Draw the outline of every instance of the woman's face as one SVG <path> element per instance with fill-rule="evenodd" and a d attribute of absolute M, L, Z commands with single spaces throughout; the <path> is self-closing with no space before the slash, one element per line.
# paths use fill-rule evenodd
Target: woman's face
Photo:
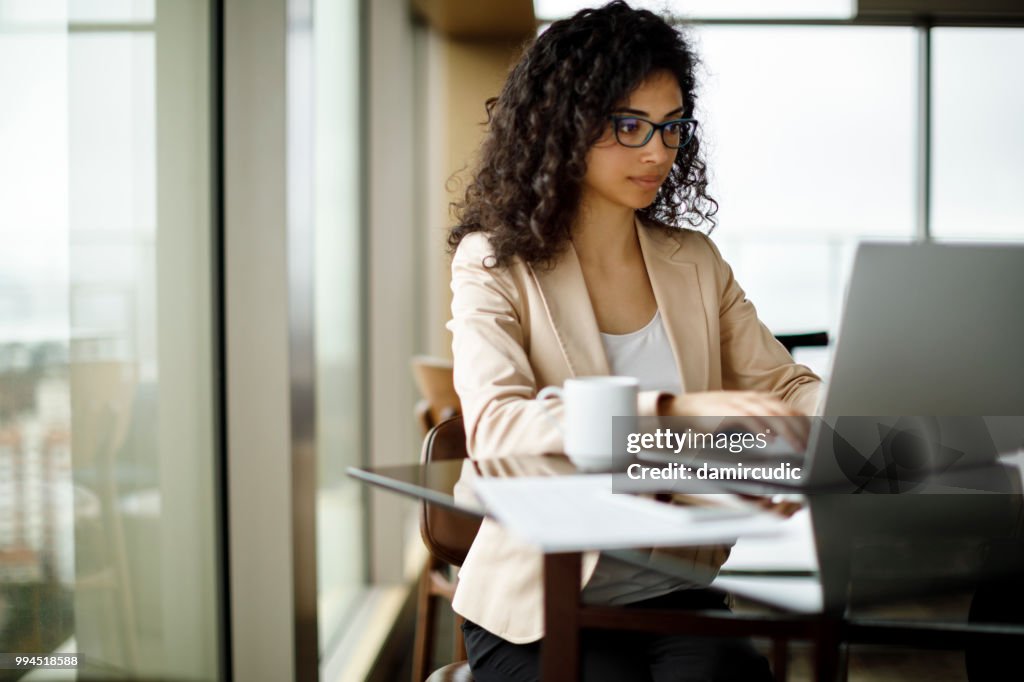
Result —
<path fill-rule="evenodd" d="M 651 204 L 673 166 L 678 150 L 666 147 L 658 131 L 643 147 L 633 148 L 619 145 L 614 134 L 613 124 L 610 120 L 601 138 L 591 147 L 587 157 L 587 169 L 582 183 L 583 199 L 591 208 L 618 208 L 641 209 Z M 681 90 L 675 77 L 669 71 L 656 71 L 643 81 L 613 113 L 619 115 L 635 115 L 659 123 L 682 116 L 683 106 Z"/>

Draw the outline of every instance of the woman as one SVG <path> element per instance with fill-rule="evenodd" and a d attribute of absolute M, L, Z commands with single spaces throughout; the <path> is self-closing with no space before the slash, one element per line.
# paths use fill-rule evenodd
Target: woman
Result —
<path fill-rule="evenodd" d="M 780 416 L 808 414 L 814 409 L 821 380 L 795 362 L 760 321 L 710 239 L 691 228 L 712 223 L 717 205 L 709 195 L 694 110 L 696 57 L 682 35 L 654 14 L 614 2 L 552 25 L 531 44 L 510 74 L 499 97 L 488 102 L 489 127 L 475 175 L 457 209 L 459 224 L 451 230 L 453 303 L 451 323 L 456 388 L 462 403 L 470 455 L 477 460 L 561 451 L 561 437 L 535 399 L 538 389 L 577 376 L 617 374 L 638 377 L 640 415 L 737 415 Z M 467 649 L 476 680 L 537 680 L 542 623 L 541 555 L 485 520 L 461 571 L 453 606 L 464 618 Z M 746 641 L 604 632 L 584 635 L 582 646 L 584 679 L 644 680 L 771 679 L 765 662 Z M 584 555 L 582 593 L 585 602 L 664 608 L 725 608 L 721 595 L 591 554 Z M 729 553 L 726 548 L 708 547 L 673 552 L 716 570 Z M 560 405 L 546 408 L 559 417 Z"/>

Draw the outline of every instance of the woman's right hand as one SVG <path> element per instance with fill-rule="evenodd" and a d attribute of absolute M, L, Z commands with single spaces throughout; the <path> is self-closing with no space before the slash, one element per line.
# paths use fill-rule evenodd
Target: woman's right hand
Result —
<path fill-rule="evenodd" d="M 673 416 L 694 418 L 713 417 L 731 417 L 724 421 L 716 419 L 714 424 L 708 423 L 709 430 L 738 429 L 754 433 L 769 430 L 784 437 L 797 450 L 805 450 L 811 421 L 804 415 L 783 402 L 766 393 L 751 391 L 707 391 L 672 396 L 659 403 L 659 416 Z"/>

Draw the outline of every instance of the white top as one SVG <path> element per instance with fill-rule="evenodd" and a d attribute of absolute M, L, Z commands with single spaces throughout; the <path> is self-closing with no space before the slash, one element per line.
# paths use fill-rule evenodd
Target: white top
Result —
<path fill-rule="evenodd" d="M 630 376 L 638 379 L 640 391 L 657 390 L 677 394 L 681 392 L 680 373 L 667 336 L 660 312 L 657 310 L 650 322 L 638 331 L 620 335 L 601 333 L 601 337 L 609 362 L 611 374 L 619 376 Z"/>
<path fill-rule="evenodd" d="M 638 331 L 620 335 L 601 333 L 602 340 L 613 376 L 633 376 L 638 380 L 640 390 L 657 390 L 677 394 L 682 392 L 678 369 L 659 310 L 650 322 Z M 652 570 L 646 569 L 600 554 L 593 574 L 581 594 L 584 604 L 626 604 L 656 597 L 677 590 L 696 586 L 683 580 Z"/>

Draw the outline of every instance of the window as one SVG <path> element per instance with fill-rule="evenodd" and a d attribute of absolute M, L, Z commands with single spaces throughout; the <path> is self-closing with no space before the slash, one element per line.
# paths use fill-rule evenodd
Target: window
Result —
<path fill-rule="evenodd" d="M 204 0 L 162 3 L 94 0 L 64 3 L 0 1 L 0 187 L 0 507 L 0 651 L 79 652 L 87 657 L 80 675 L 217 680 L 223 648 L 218 621 L 220 575 L 216 555 L 216 519 L 211 244 L 209 3 Z"/>
<path fill-rule="evenodd" d="M 346 474 L 346 467 L 362 465 L 363 396 L 361 374 L 362 359 L 360 305 L 364 295 L 362 281 L 359 184 L 359 71 L 358 2 L 314 2 L 315 144 L 314 158 L 315 294 L 318 478 L 317 534 L 318 624 L 321 657 L 327 656 L 342 636 L 366 587 L 363 488 Z"/>
<path fill-rule="evenodd" d="M 933 33 L 932 104 L 932 235 L 939 239 L 1024 240 L 1024 204 L 1021 200 L 1021 189 L 1024 185 L 1024 97 L 1024 79 L 1018 66 L 1024 62 L 1024 29 L 992 28 L 935 28 Z"/>
<path fill-rule="evenodd" d="M 912 29 L 827 26 L 702 26 L 692 29 L 703 63 L 696 117 L 700 120 L 711 179 L 710 192 L 720 204 L 719 223 L 713 235 L 766 324 L 776 333 L 837 329 L 843 290 L 856 241 L 866 238 L 909 239 L 914 229 L 915 40 Z"/>
<path fill-rule="evenodd" d="M 750 19 L 755 18 L 786 19 L 846 19 L 853 16 L 855 7 L 854 0 L 634 0 L 629 4 L 635 8 L 644 8 L 657 12 L 666 10 L 675 16 L 690 18 L 723 18 Z M 584 8 L 598 6 L 604 3 L 587 0 L 534 0 L 535 15 L 544 20 L 552 20 L 569 16 Z"/>

